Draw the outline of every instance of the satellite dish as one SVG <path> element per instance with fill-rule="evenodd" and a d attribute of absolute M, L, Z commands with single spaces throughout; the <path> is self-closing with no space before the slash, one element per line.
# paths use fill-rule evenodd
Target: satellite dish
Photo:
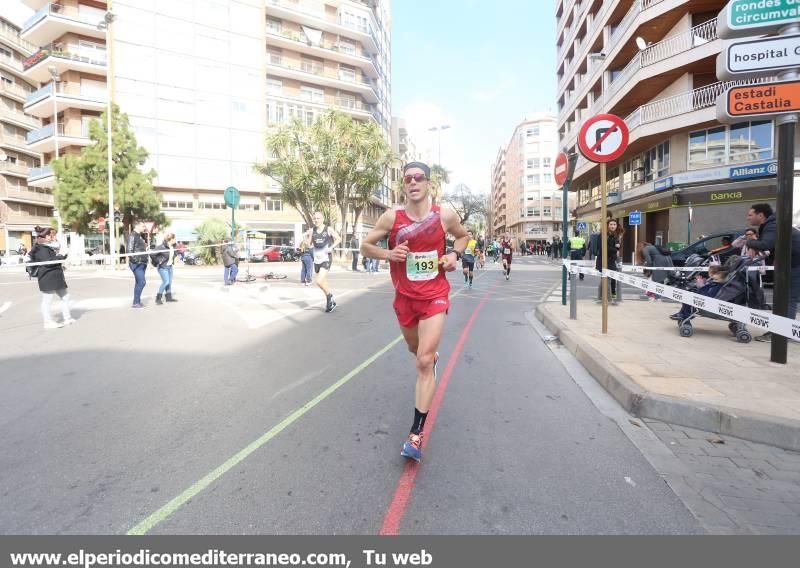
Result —
<path fill-rule="evenodd" d="M 640 51 L 644 51 L 648 47 L 648 43 L 642 38 L 637 36 L 636 41 L 637 46 Z"/>

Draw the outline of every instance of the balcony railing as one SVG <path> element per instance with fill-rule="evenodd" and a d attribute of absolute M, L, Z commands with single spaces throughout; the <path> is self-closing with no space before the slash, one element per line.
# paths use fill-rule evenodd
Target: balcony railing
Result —
<path fill-rule="evenodd" d="M 16 84 L 9 84 L 4 81 L 0 81 L 0 93 L 4 93 L 10 95 L 14 95 L 20 97 L 28 97 L 31 91 L 27 90 Z"/>
<path fill-rule="evenodd" d="M 5 26 L 0 23 L 0 36 L 1 36 L 9 40 L 22 50 L 28 53 L 33 53 L 38 48 L 29 42 L 21 38 L 19 32 L 14 31 Z"/>
<path fill-rule="evenodd" d="M 349 47 L 342 47 L 338 44 L 328 43 L 313 44 L 303 35 L 287 30 L 279 32 L 268 28 L 266 34 L 273 36 L 282 37 L 301 44 L 306 45 L 357 57 L 369 59 L 374 62 L 371 56 L 365 51 L 361 49 L 349 49 Z"/>
<path fill-rule="evenodd" d="M 80 52 L 78 46 L 54 46 L 50 45 L 42 48 L 37 52 L 22 62 L 22 66 L 26 71 L 48 57 L 53 57 L 72 60 L 86 63 L 104 66 L 106 65 L 106 58 L 104 53 L 92 56 L 86 55 L 86 52 Z"/>
<path fill-rule="evenodd" d="M 334 106 L 350 110 L 356 110 L 366 112 L 372 112 L 373 109 L 371 105 L 366 105 L 360 101 L 354 100 L 348 98 L 336 97 L 334 100 Z"/>
<path fill-rule="evenodd" d="M 83 14 L 77 8 L 55 3 L 51 3 L 44 6 L 26 21 L 22 29 L 22 34 L 50 14 L 55 15 L 90 25 L 95 26 L 102 20 L 102 17 L 94 16 L 90 16 Z"/>
<path fill-rule="evenodd" d="M 23 63 L 19 60 L 5 54 L 0 54 L 0 63 L 7 65 L 16 71 L 21 72 L 23 71 Z"/>
<path fill-rule="evenodd" d="M 28 179 L 35 179 L 39 178 L 48 177 L 54 175 L 54 171 L 53 166 L 49 164 L 44 166 L 33 168 L 31 168 L 28 174 Z"/>
<path fill-rule="evenodd" d="M 3 161 L 0 161 L 0 173 L 14 173 L 22 175 L 28 175 L 30 169 L 29 166 L 23 164 L 13 163 L 7 160 Z"/>
<path fill-rule="evenodd" d="M 41 128 L 28 133 L 26 138 L 27 144 L 32 144 L 38 141 L 45 139 L 54 135 L 55 129 L 55 123 L 51 123 Z M 64 136 L 64 127 L 63 123 L 58 123 L 58 136 Z"/>
<path fill-rule="evenodd" d="M 27 143 L 25 137 L 19 135 L 6 133 L 0 128 L 0 144 L 5 144 L 13 146 L 20 148 L 25 148 Z"/>
<path fill-rule="evenodd" d="M 16 121 L 30 128 L 38 128 L 42 125 L 40 121 L 21 112 L 15 111 L 0 107 L 0 120 L 4 119 Z"/>
<path fill-rule="evenodd" d="M 287 69 L 307 73 L 322 77 L 353 83 L 365 85 L 374 89 L 373 84 L 369 81 L 358 76 L 350 76 L 345 74 L 325 72 L 324 68 L 320 65 L 302 63 L 299 67 L 285 63 L 280 59 L 273 58 L 268 64 Z"/>
<path fill-rule="evenodd" d="M 43 193 L 25 190 L 5 189 L 6 198 L 13 199 L 17 199 L 51 205 L 55 202 L 52 194 Z"/>
<path fill-rule="evenodd" d="M 313 5 L 289 0 L 269 0 L 270 4 L 281 7 L 322 20 L 340 25 L 344 27 L 368 34 L 377 42 L 372 26 L 357 21 L 346 18 L 341 15 L 333 19 L 324 11 Z"/>
<path fill-rule="evenodd" d="M 667 38 L 657 43 L 650 46 L 640 53 L 642 67 L 650 65 L 666 59 L 675 55 L 692 49 L 718 39 L 717 30 L 717 19 L 715 18 L 692 28 L 687 32 L 681 33 Z"/>

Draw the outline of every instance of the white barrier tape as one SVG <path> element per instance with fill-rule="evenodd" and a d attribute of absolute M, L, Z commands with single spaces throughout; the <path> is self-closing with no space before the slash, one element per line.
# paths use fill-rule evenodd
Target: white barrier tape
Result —
<path fill-rule="evenodd" d="M 684 272 L 707 272 L 709 267 L 708 265 L 692 267 L 649 267 L 637 265 L 622 265 L 622 271 L 627 272 L 635 272 L 640 273 L 646 270 L 651 271 L 661 271 Z M 774 266 L 754 266 L 747 269 L 749 271 L 774 270 Z"/>
<path fill-rule="evenodd" d="M 611 270 L 605 270 L 603 274 L 620 282 L 633 286 L 642 290 L 686 304 L 706 312 L 712 313 L 730 320 L 753 326 L 800 342 L 800 321 L 781 316 L 762 310 L 757 310 L 712 298 L 630 275 Z M 593 270 L 589 271 L 581 267 L 575 267 L 574 271 L 597 275 L 602 275 L 599 271 Z"/>

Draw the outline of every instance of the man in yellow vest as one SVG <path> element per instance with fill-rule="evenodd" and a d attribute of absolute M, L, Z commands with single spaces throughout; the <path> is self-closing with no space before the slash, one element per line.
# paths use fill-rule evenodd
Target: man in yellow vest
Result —
<path fill-rule="evenodd" d="M 586 250 L 586 246 L 585 239 L 576 231 L 573 237 L 569 239 L 570 249 L 570 260 L 576 261 L 584 258 Z M 580 281 L 584 279 L 584 274 L 580 273 L 579 276 Z"/>

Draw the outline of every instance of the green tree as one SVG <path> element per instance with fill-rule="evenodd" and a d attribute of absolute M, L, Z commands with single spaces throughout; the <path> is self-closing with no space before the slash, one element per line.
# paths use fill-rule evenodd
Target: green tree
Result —
<path fill-rule="evenodd" d="M 79 156 L 67 155 L 52 162 L 57 181 L 54 190 L 55 202 L 61 214 L 64 225 L 79 233 L 87 233 L 91 220 L 108 214 L 108 177 L 107 116 L 105 112 L 98 120 L 90 121 L 89 136 L 94 143 L 83 148 Z M 112 150 L 114 197 L 115 207 L 119 209 L 125 230 L 140 220 L 152 221 L 163 228 L 168 222 L 160 208 L 160 197 L 153 187 L 152 182 L 157 173 L 153 170 L 142 171 L 149 153 L 138 144 L 126 114 L 121 113 L 118 106 L 114 105 L 112 111 Z"/>
<path fill-rule="evenodd" d="M 335 210 L 341 236 L 346 237 L 348 211 L 353 211 L 356 219 L 371 201 L 373 193 L 381 184 L 392 157 L 390 147 L 378 125 L 373 122 L 361 123 L 338 111 L 325 112 L 311 126 L 297 120 L 278 128 L 267 140 L 267 150 L 273 159 L 264 164 L 255 164 L 255 170 L 280 182 L 283 199 L 299 211 L 310 226 L 314 211 L 319 209 L 332 224 Z"/>
<path fill-rule="evenodd" d="M 194 251 L 200 256 L 205 264 L 216 264 L 221 262 L 222 242 L 230 238 L 231 232 L 231 228 L 230 223 L 225 221 L 220 218 L 209 218 L 197 225 L 194 231 L 197 236 L 197 245 Z M 236 232 L 237 234 L 245 228 L 236 222 Z"/>
<path fill-rule="evenodd" d="M 432 198 L 434 203 L 441 199 L 443 191 L 443 185 L 450 184 L 450 171 L 438 164 L 433 164 L 431 168 L 430 180 L 432 188 Z"/>
<path fill-rule="evenodd" d="M 480 217 L 478 224 L 483 223 L 487 210 L 487 196 L 474 194 L 470 188 L 465 184 L 462 183 L 455 186 L 453 190 L 445 194 L 444 198 L 444 202 L 448 203 L 457 213 L 462 225 L 466 225 L 471 218 Z"/>

